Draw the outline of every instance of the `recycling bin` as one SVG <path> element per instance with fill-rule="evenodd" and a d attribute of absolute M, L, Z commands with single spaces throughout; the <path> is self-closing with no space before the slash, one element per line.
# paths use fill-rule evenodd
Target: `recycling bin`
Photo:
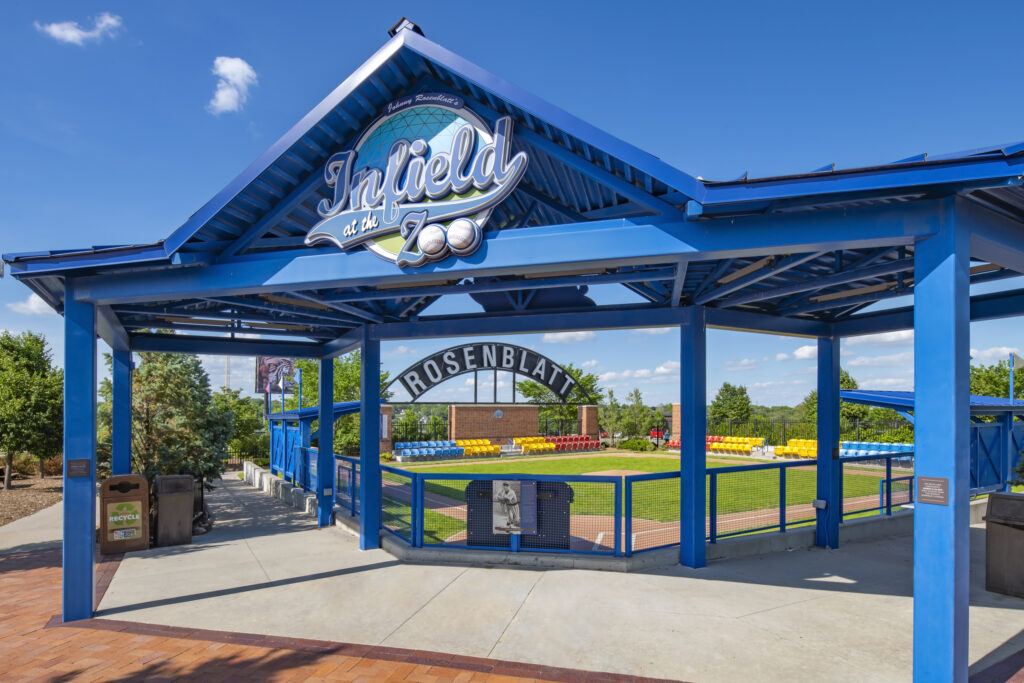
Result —
<path fill-rule="evenodd" d="M 574 499 L 574 492 L 566 482 L 538 481 L 537 486 L 536 534 L 520 534 L 520 549 L 569 550 L 571 537 L 570 520 L 570 506 Z M 478 547 L 511 548 L 511 534 L 494 534 L 492 494 L 493 485 L 491 479 L 470 481 L 465 490 L 465 498 L 467 506 L 467 545 Z"/>
<path fill-rule="evenodd" d="M 101 528 L 100 533 L 100 553 L 105 554 L 114 554 L 137 550 L 143 550 L 149 547 L 150 526 L 149 513 L 149 487 L 145 477 L 137 474 L 113 476 L 102 483 L 100 493 Z"/>
<path fill-rule="evenodd" d="M 1024 494 L 1004 493 L 994 493 L 989 495 L 985 519 L 986 523 L 986 590 L 1007 595 L 1024 598 L 1024 511 Z"/>
<path fill-rule="evenodd" d="M 191 543 L 193 519 L 195 478 L 191 475 L 157 475 L 154 480 L 156 515 L 155 545 L 161 547 Z"/>

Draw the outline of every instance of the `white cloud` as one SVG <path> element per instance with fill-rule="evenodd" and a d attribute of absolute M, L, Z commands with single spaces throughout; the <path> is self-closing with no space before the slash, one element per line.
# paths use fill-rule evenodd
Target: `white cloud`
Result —
<path fill-rule="evenodd" d="M 250 87 L 258 83 L 257 75 L 253 67 L 241 58 L 218 56 L 214 61 L 212 72 L 218 79 L 214 94 L 207 106 L 209 112 L 216 115 L 227 112 L 236 112 L 241 110 L 247 100 Z"/>
<path fill-rule="evenodd" d="M 415 350 L 405 345 L 400 345 L 395 347 L 388 352 L 389 355 L 397 356 L 408 355 L 413 355 L 417 352 Z"/>
<path fill-rule="evenodd" d="M 913 330 L 905 330 L 900 331 L 854 337 L 847 339 L 845 343 L 846 346 L 874 345 L 912 345 L 914 340 L 914 334 Z"/>
<path fill-rule="evenodd" d="M 656 328 L 640 328 L 632 330 L 632 332 L 641 334 L 654 335 L 662 335 L 666 334 L 670 332 L 676 328 L 670 327 L 658 327 Z"/>
<path fill-rule="evenodd" d="M 785 353 L 778 353 L 775 357 L 776 362 L 777 361 L 783 361 L 788 360 L 792 357 L 789 354 Z"/>
<path fill-rule="evenodd" d="M 899 367 L 913 364 L 914 355 L 912 351 L 906 351 L 899 353 L 873 357 L 863 356 L 859 356 L 851 360 L 847 364 L 848 367 Z"/>
<path fill-rule="evenodd" d="M 798 348 L 793 352 L 793 358 L 800 360 L 812 360 L 817 358 L 817 345 L 806 345 Z"/>
<path fill-rule="evenodd" d="M 1001 360 L 1008 360 L 1010 353 L 1022 354 L 1021 350 L 1016 347 L 993 347 L 981 350 L 973 348 L 970 351 L 972 363 L 991 364 Z"/>
<path fill-rule="evenodd" d="M 586 368 L 591 368 L 595 367 L 600 363 L 595 359 L 582 362 L 581 367 Z"/>
<path fill-rule="evenodd" d="M 653 374 L 650 369 L 639 369 L 635 370 L 625 370 L 621 372 L 616 372 L 612 371 L 603 373 L 598 377 L 601 382 L 614 382 L 623 379 L 639 379 L 650 378 Z"/>
<path fill-rule="evenodd" d="M 16 313 L 27 315 L 57 315 L 55 311 L 40 297 L 36 293 L 31 293 L 25 300 L 6 304 L 8 308 Z"/>
<path fill-rule="evenodd" d="M 751 370 L 757 367 L 757 361 L 752 358 L 746 358 L 739 361 L 732 361 L 726 362 L 725 367 L 726 371 L 744 371 Z"/>
<path fill-rule="evenodd" d="M 569 344 L 590 341 L 595 338 L 595 333 L 591 331 L 576 331 L 572 332 L 545 333 L 542 338 L 542 342 L 556 344 Z"/>
<path fill-rule="evenodd" d="M 674 373 L 679 371 L 681 363 L 677 361 L 668 361 L 658 366 L 655 370 L 655 374 L 660 375 L 665 375 Z"/>
<path fill-rule="evenodd" d="M 87 30 L 82 28 L 77 22 L 73 21 L 58 22 L 46 24 L 34 23 L 35 28 L 60 42 L 82 46 L 87 42 L 98 42 L 107 37 L 113 37 L 123 25 L 123 19 L 119 16 L 105 12 L 93 19 L 93 27 Z"/>

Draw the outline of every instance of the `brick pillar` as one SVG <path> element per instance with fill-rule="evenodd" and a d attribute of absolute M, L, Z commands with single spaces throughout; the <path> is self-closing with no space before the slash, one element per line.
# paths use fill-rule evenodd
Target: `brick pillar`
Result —
<path fill-rule="evenodd" d="M 672 403 L 672 409 L 671 424 L 670 431 L 671 439 L 676 440 L 681 438 L 681 431 L 680 422 L 681 418 L 680 403 Z"/>
<path fill-rule="evenodd" d="M 393 410 L 391 405 L 382 405 L 380 409 L 381 420 L 380 449 L 381 453 L 391 452 L 393 446 L 392 433 L 393 423 L 392 425 Z"/>
<path fill-rule="evenodd" d="M 595 405 L 578 406 L 578 418 L 580 425 L 580 430 L 581 434 L 592 437 L 595 441 L 600 439 L 598 420 L 598 407 Z"/>

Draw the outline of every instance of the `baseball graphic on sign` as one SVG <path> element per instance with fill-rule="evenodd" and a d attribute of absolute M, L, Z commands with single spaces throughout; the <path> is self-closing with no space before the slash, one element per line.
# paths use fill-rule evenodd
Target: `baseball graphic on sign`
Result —
<path fill-rule="evenodd" d="M 423 228 L 420 233 L 417 240 L 417 246 L 423 253 L 431 255 L 439 253 L 444 249 L 446 242 L 445 233 L 441 226 L 434 223 Z"/>
<path fill-rule="evenodd" d="M 454 251 L 459 252 L 471 247 L 477 239 L 479 228 L 475 222 L 466 218 L 457 218 L 449 224 L 447 239 L 450 246 Z"/>

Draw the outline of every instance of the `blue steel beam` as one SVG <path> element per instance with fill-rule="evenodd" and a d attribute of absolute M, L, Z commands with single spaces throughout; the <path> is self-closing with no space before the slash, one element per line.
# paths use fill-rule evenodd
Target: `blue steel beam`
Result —
<path fill-rule="evenodd" d="M 95 583 L 94 567 L 96 528 L 96 393 L 97 388 L 95 314 L 93 305 L 75 300 L 73 289 L 75 284 L 69 279 L 66 284 L 64 319 L 65 342 L 64 377 L 64 444 L 62 590 L 62 617 L 64 622 L 90 618 L 93 612 Z"/>
<path fill-rule="evenodd" d="M 962 200 L 958 203 L 957 212 L 971 225 L 970 246 L 971 257 L 999 265 L 1024 274 L 1024 241 L 1022 235 L 1024 224 L 983 207 L 972 201 Z"/>
<path fill-rule="evenodd" d="M 706 434 L 706 332 L 703 306 L 684 308 L 680 328 L 680 435 L 680 491 L 680 564 L 697 569 L 706 565 Z M 711 510 L 713 516 L 717 511 Z"/>
<path fill-rule="evenodd" d="M 131 470 L 132 401 L 132 352 L 126 347 L 124 350 L 113 349 L 111 370 L 112 382 L 111 466 L 111 474 L 116 475 L 129 474 Z"/>
<path fill-rule="evenodd" d="M 809 261 L 816 259 L 826 252 L 811 252 L 813 253 L 798 254 L 782 258 L 773 266 L 766 267 L 713 289 L 707 290 L 695 299 L 695 303 L 702 305 L 729 295 L 756 283 L 777 275 Z"/>
<path fill-rule="evenodd" d="M 545 278 L 518 279 L 513 281 L 475 282 L 419 287 L 412 287 L 337 294 L 323 297 L 323 301 L 327 303 L 360 301 L 460 294 L 538 289 L 571 286 L 640 282 L 674 278 L 677 271 L 669 268 L 654 268 L 647 270 L 632 270 L 612 273 Z"/>
<path fill-rule="evenodd" d="M 364 337 L 363 329 L 360 327 L 352 330 L 331 341 L 324 343 L 320 352 L 324 358 L 333 358 L 347 353 L 354 350 L 360 346 Z"/>
<path fill-rule="evenodd" d="M 129 335 L 122 325 L 116 314 L 107 306 L 96 306 L 96 330 L 98 335 L 110 346 L 112 350 L 127 350 L 129 347 Z"/>
<path fill-rule="evenodd" d="M 546 226 L 491 233 L 478 253 L 463 259 L 449 259 L 408 273 L 364 250 L 350 253 L 319 252 L 314 254 L 300 252 L 189 269 L 176 272 L 138 273 L 85 278 L 80 298 L 106 304 L 259 293 L 391 284 L 399 273 L 411 285 L 443 283 L 457 277 L 547 274 L 553 276 L 587 267 L 639 266 L 668 259 L 704 260 L 737 257 L 749 258 L 775 254 L 908 244 L 935 231 L 938 219 L 936 202 L 918 202 L 913 205 L 741 219 L 647 223 L 618 219 L 585 224 Z"/>
<path fill-rule="evenodd" d="M 413 322 L 388 323 L 372 326 L 374 337 L 383 340 L 395 340 L 411 338 L 430 338 L 535 332 L 619 329 L 647 327 L 672 326 L 681 324 L 684 308 L 651 307 L 573 312 L 530 313 L 518 315 L 504 313 L 496 316 L 480 317 L 453 317 L 438 319 L 425 317 Z M 709 325 L 718 328 L 786 335 L 814 337 L 831 333 L 830 325 L 818 321 L 782 318 L 768 315 L 729 310 L 707 309 L 705 314 Z"/>
<path fill-rule="evenodd" d="M 825 503 L 825 507 L 816 509 L 816 521 L 815 542 L 818 547 L 839 548 L 839 525 L 842 515 L 841 464 L 839 460 L 839 441 L 840 437 L 839 408 L 840 349 L 839 337 L 819 337 L 818 344 L 817 373 L 817 499 Z"/>
<path fill-rule="evenodd" d="M 297 342 L 262 340 L 243 338 L 210 337 L 186 335 L 148 334 L 136 334 L 131 337 L 132 350 L 138 352 L 158 352 L 221 355 L 252 356 L 261 355 L 303 358 L 318 358 L 321 352 L 319 344 Z"/>
<path fill-rule="evenodd" d="M 688 268 L 688 261 L 681 259 L 677 265 L 674 277 L 671 298 L 670 302 L 672 307 L 676 307 L 680 305 L 685 285 L 685 281 Z"/>
<path fill-rule="evenodd" d="M 364 327 L 361 346 L 360 367 L 360 509 L 360 550 L 380 548 L 381 496 L 382 478 L 380 460 L 380 342 L 370 336 L 370 327 Z"/>
<path fill-rule="evenodd" d="M 914 325 L 914 307 L 901 308 L 860 315 L 848 320 L 837 321 L 832 324 L 837 334 L 844 337 L 912 329 Z M 977 321 L 999 319 L 1024 315 L 1024 288 L 975 296 L 970 302 L 970 320 Z"/>
<path fill-rule="evenodd" d="M 915 252 L 915 345 L 914 372 L 916 383 L 914 408 L 915 424 L 914 596 L 913 664 L 915 681 L 968 680 L 969 542 L 969 461 L 962 455 L 969 451 L 969 230 L 971 226 L 959 214 L 960 203 L 949 200 L 940 233 L 918 243 Z M 945 500 L 940 492 L 925 501 L 921 478 L 930 476 L 946 487 Z"/>
<path fill-rule="evenodd" d="M 330 358 L 322 358 L 319 362 L 318 388 L 319 408 L 319 419 L 317 465 L 317 480 L 314 485 L 317 504 L 317 522 L 319 527 L 325 527 L 332 524 L 334 497 L 334 479 L 335 467 L 333 446 L 334 404 L 334 360 Z"/>

